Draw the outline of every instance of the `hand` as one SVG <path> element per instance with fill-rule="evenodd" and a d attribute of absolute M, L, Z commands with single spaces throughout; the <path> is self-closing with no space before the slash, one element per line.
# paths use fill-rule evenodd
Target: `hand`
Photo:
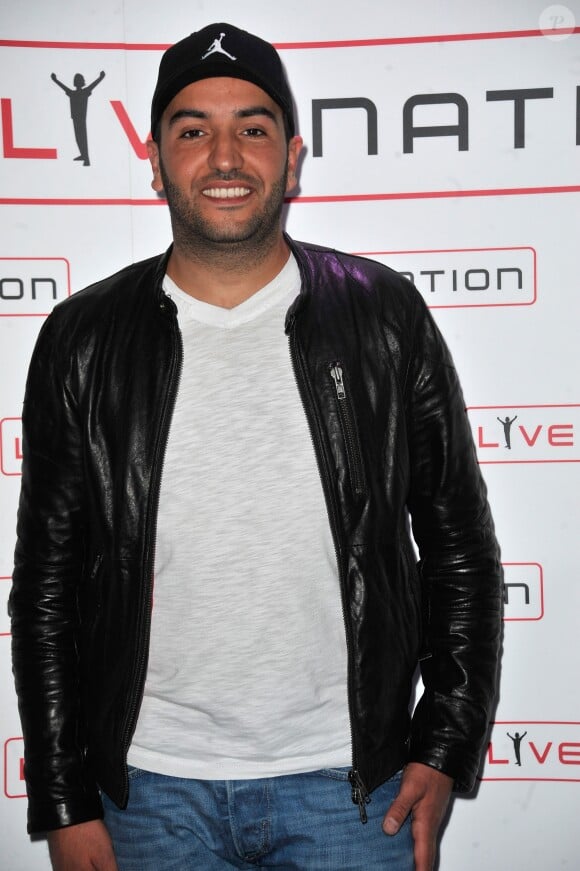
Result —
<path fill-rule="evenodd" d="M 399 794 L 388 809 L 383 821 L 383 829 L 387 835 L 396 834 L 410 812 L 412 816 L 411 828 L 414 842 L 415 871 L 432 871 L 436 854 L 437 835 L 448 804 L 453 784 L 453 779 L 439 771 L 421 763 L 409 763 L 404 770 Z"/>
<path fill-rule="evenodd" d="M 110 836 L 104 824 L 100 819 L 91 821 L 52 831 L 48 833 L 49 850 L 53 871 L 118 871 L 117 865 Z"/>

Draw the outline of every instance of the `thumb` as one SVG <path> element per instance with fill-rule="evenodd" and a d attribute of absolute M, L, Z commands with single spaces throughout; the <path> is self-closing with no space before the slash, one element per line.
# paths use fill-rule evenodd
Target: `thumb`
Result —
<path fill-rule="evenodd" d="M 397 833 L 412 809 L 412 803 L 406 799 L 400 793 L 392 803 L 386 813 L 383 822 L 383 829 L 386 834 L 393 835 Z"/>

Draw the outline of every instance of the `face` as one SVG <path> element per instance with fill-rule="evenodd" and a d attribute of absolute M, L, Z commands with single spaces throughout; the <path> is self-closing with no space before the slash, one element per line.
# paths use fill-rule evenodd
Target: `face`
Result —
<path fill-rule="evenodd" d="M 226 77 L 206 79 L 189 85 L 177 94 L 162 115 L 160 130 L 160 143 L 148 142 L 149 155 L 153 171 L 152 188 L 158 192 L 164 191 L 171 214 L 175 244 L 196 251 L 227 245 L 254 246 L 258 248 L 279 235 L 281 211 L 285 196 L 296 184 L 295 171 L 302 142 L 299 136 L 286 141 L 282 110 L 262 89 L 246 81 Z"/>

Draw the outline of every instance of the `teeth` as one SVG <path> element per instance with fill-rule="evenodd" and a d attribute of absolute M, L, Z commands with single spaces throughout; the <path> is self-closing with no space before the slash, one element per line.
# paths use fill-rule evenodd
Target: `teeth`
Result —
<path fill-rule="evenodd" d="M 225 188 L 222 187 L 218 188 L 211 188 L 203 191 L 204 195 L 212 198 L 221 199 L 229 199 L 244 196 L 250 194 L 250 189 L 243 187 Z"/>

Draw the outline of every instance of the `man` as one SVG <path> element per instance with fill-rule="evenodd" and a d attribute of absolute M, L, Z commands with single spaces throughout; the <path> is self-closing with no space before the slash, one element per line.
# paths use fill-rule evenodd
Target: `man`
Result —
<path fill-rule="evenodd" d="M 24 732 L 30 831 L 46 831 L 56 871 L 249 868 L 430 870 L 451 789 L 472 789 L 493 699 L 500 633 L 501 576 L 493 527 L 457 379 L 448 352 L 419 294 L 405 279 L 378 263 L 290 240 L 281 230 L 281 206 L 295 184 L 300 148 L 288 86 L 276 50 L 254 36 L 221 22 L 194 33 L 164 53 L 153 101 L 151 159 L 154 190 L 167 196 L 175 244 L 166 255 L 135 264 L 58 305 L 41 332 L 29 372 L 24 408 L 24 461 L 13 592 L 14 666 Z M 426 689 L 410 721 L 408 709 L 418 661 Z M 408 528 L 409 513 L 421 558 L 416 566 Z"/>

